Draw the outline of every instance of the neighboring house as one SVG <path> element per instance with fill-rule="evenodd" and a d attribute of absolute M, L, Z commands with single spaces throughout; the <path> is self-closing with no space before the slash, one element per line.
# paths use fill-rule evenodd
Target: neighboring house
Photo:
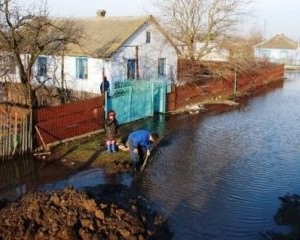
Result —
<path fill-rule="evenodd" d="M 254 46 L 254 56 L 260 59 L 267 60 L 271 62 L 285 64 L 285 68 L 300 68 L 300 52 L 299 43 L 296 42 L 290 39 L 283 34 L 278 34 L 273 37 Z"/>
<path fill-rule="evenodd" d="M 75 18 L 74 23 L 82 27 L 84 31 L 84 36 L 79 46 L 71 45 L 67 45 L 63 56 L 40 56 L 37 60 L 33 75 L 40 80 L 51 79 L 56 79 L 59 84 L 63 71 L 64 87 L 75 90 L 96 93 L 100 93 L 100 85 L 104 75 L 110 81 L 112 89 L 115 82 L 124 81 L 128 79 L 162 79 L 168 81 L 176 81 L 177 57 L 177 49 L 170 39 L 157 22 L 153 16 L 131 17 L 108 17 L 100 15 L 92 18 Z"/>
<path fill-rule="evenodd" d="M 195 45 L 195 55 L 197 59 L 199 55 L 199 60 L 210 61 L 227 61 L 227 60 L 229 56 L 229 52 L 228 50 L 224 48 L 220 48 L 217 44 L 212 42 L 207 44 L 203 42 L 196 42 Z M 180 50 L 181 57 L 184 58 L 189 58 L 188 49 L 186 45 L 182 44 L 178 44 L 177 46 Z"/>
<path fill-rule="evenodd" d="M 196 43 L 196 50 L 200 52 L 204 50 L 202 49 L 207 47 L 208 51 L 201 59 L 201 60 L 208 61 L 227 61 L 227 60 L 229 56 L 229 52 L 228 50 L 224 48 L 220 48 L 217 44 L 213 43 L 208 44 L 208 46 L 205 46 L 205 43 Z"/>

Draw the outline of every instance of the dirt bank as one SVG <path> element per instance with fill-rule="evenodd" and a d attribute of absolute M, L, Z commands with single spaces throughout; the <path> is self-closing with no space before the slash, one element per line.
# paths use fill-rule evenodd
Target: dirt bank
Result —
<path fill-rule="evenodd" d="M 141 239 L 171 239 L 166 223 L 162 218 L 148 208 L 146 200 L 132 191 L 123 186 L 117 185 L 108 185 L 101 188 L 91 189 L 85 192 L 75 190 L 68 188 L 49 193 L 39 193 L 41 192 L 30 193 L 23 197 L 18 201 L 13 203 L 3 202 L 0 206 L 4 207 L 0 210 L 0 239 L 62 239 L 66 240 L 77 239 Z"/>

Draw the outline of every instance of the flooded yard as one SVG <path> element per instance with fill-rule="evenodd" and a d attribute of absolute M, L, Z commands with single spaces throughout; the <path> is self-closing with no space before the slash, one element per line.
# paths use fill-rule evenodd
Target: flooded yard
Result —
<path fill-rule="evenodd" d="M 137 127 L 147 128 L 159 132 L 163 137 L 158 146 L 153 152 L 146 168 L 141 177 L 135 179 L 129 174 L 117 175 L 115 179 L 107 178 L 101 169 L 93 169 L 85 170 L 61 180 L 40 185 L 37 181 L 33 181 L 39 190 L 48 191 L 72 185 L 76 188 L 93 187 L 113 181 L 121 183 L 129 187 L 135 187 L 150 199 L 155 210 L 167 218 L 174 240 L 215 239 L 233 240 L 237 239 L 250 240 L 260 239 L 260 234 L 268 231 L 283 232 L 289 231 L 288 227 L 278 226 L 274 221 L 274 216 L 280 205 L 278 197 L 294 193 L 299 194 L 300 170 L 300 72 L 286 72 L 286 78 L 283 85 L 269 91 L 262 93 L 239 106 L 232 106 L 214 114 L 199 114 L 161 115 L 137 123 Z M 34 166 L 28 163 L 23 167 L 31 170 Z"/>

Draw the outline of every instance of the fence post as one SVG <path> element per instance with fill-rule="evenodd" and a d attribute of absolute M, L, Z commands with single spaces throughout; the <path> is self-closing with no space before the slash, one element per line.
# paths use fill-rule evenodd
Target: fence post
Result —
<path fill-rule="evenodd" d="M 155 90 L 154 85 L 154 81 L 149 82 L 151 83 L 151 94 L 152 92 L 151 97 L 151 111 L 150 109 L 151 113 L 148 113 L 153 116 L 154 112 L 154 97 L 155 93 L 154 92 Z"/>

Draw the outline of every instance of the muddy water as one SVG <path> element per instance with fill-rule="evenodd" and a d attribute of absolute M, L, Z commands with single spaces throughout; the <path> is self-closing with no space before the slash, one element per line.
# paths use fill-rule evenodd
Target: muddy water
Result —
<path fill-rule="evenodd" d="M 272 231 L 286 232 L 289 228 L 277 226 L 273 219 L 280 204 L 278 197 L 291 193 L 300 193 L 299 183 L 300 179 L 300 73 L 286 73 L 286 79 L 283 86 L 255 98 L 240 108 L 224 113 L 203 117 L 198 115 L 190 116 L 179 116 L 166 119 L 165 136 L 157 150 L 153 154 L 139 187 L 155 204 L 156 209 L 164 214 L 168 219 L 175 239 L 182 240 L 193 239 L 240 239 L 247 240 L 259 239 L 261 232 Z"/>

